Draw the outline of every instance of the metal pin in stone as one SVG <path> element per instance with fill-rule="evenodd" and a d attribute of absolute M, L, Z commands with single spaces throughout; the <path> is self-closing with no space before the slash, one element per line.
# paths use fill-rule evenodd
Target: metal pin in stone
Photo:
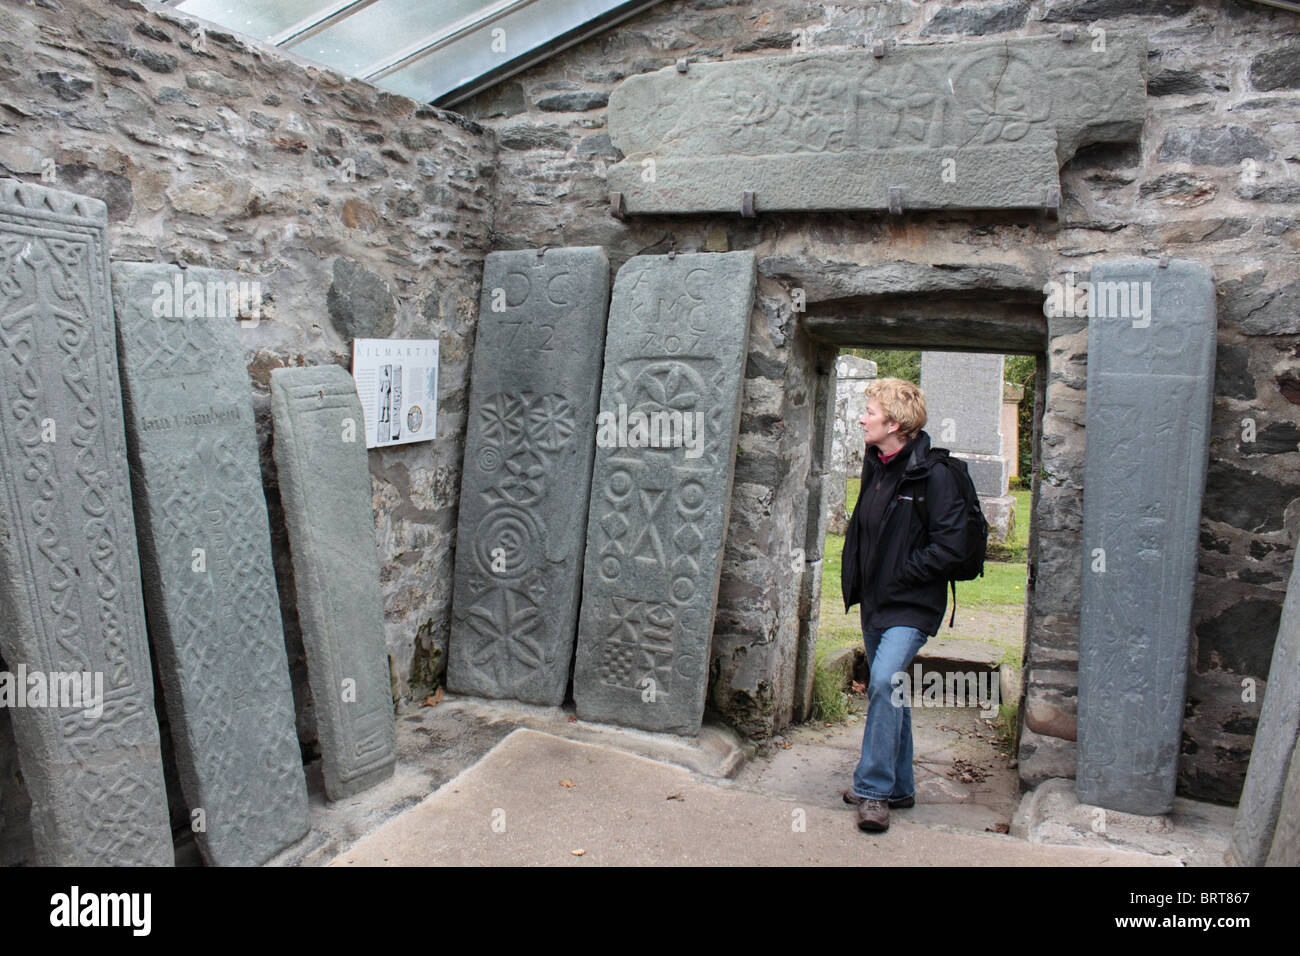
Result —
<path fill-rule="evenodd" d="M 1048 186 L 1046 189 L 1044 203 L 1044 210 L 1046 214 L 1052 217 L 1058 217 L 1061 200 L 1061 190 L 1060 186 Z"/>
<path fill-rule="evenodd" d="M 877 39 L 873 41 L 872 48 L 872 53 L 875 58 L 882 58 L 885 54 L 885 43 L 883 39 Z"/>
<path fill-rule="evenodd" d="M 677 253 L 675 249 L 673 249 L 668 251 L 667 258 L 671 261 L 675 259 Z"/>
<path fill-rule="evenodd" d="M 741 215 L 745 218 L 756 218 L 755 205 L 755 193 L 751 190 L 743 190 L 741 198 Z"/>
<path fill-rule="evenodd" d="M 1158 260 L 1158 267 L 1162 269 L 1168 269 L 1170 262 L 1170 257 L 1166 255 L 1161 255 Z"/>
<path fill-rule="evenodd" d="M 1060 36 L 1062 41 L 1066 43 L 1070 43 L 1074 41 L 1076 37 L 1076 29 L 1072 26 L 1066 26 L 1062 28 Z"/>
<path fill-rule="evenodd" d="M 902 187 L 898 186 L 890 186 L 888 189 L 888 208 L 890 213 L 897 215 L 902 213 Z"/>
<path fill-rule="evenodd" d="M 626 217 L 626 204 L 624 194 L 618 191 L 612 191 L 610 194 L 610 214 L 615 218 L 621 220 Z"/>
<path fill-rule="evenodd" d="M 676 68 L 677 72 L 683 74 L 687 73 L 689 66 L 688 60 L 684 58 L 681 58 L 676 61 Z"/>

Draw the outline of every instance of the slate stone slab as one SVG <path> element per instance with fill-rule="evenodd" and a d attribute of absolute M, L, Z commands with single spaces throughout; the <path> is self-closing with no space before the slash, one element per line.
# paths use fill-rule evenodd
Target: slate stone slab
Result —
<path fill-rule="evenodd" d="M 1079 679 L 1077 792 L 1080 802 L 1126 812 L 1153 814 L 1172 812 L 1184 708 L 1200 513 L 1206 473 L 1216 338 L 1215 292 L 1209 269 L 1196 262 L 1173 259 L 1165 269 L 1148 260 L 1103 262 L 1092 269 L 1094 287 L 1130 290 L 1151 308 L 1107 309 L 1089 318 L 1081 608 L 1078 674 Z"/>
<path fill-rule="evenodd" d="M 137 556 L 109 287 L 105 205 L 99 200 L 3 179 L 0 183 L 0 653 L 13 674 L 21 664 L 30 672 L 90 673 L 102 679 L 103 714 L 92 717 L 95 708 L 9 707 L 26 787 L 32 801 L 31 825 L 38 861 L 46 865 L 170 865 L 173 860 Z"/>
<path fill-rule="evenodd" d="M 1230 859 L 1237 865 L 1258 866 L 1266 862 L 1274 842 L 1288 775 L 1300 772 L 1295 763 L 1294 753 L 1300 744 L 1300 682 L 1295 677 L 1300 674 L 1300 551 L 1296 553 L 1274 647 L 1247 775 L 1240 799 L 1229 848 Z"/>
<path fill-rule="evenodd" d="M 1002 354 L 927 351 L 922 353 L 920 384 L 925 393 L 929 421 L 926 428 L 936 444 L 955 452 L 986 456 L 1000 456 L 1002 451 L 1001 425 L 1004 358 Z M 981 492 L 992 494 L 1005 494 L 1005 487 L 1000 491 Z"/>
<path fill-rule="evenodd" d="M 448 670 L 448 687 L 460 692 L 552 705 L 562 704 L 567 688 L 581 593 L 581 565 L 584 546 L 609 289 L 609 264 L 603 249 L 591 247 L 492 253 L 487 257 L 474 358 L 458 532 Z"/>
<path fill-rule="evenodd" d="M 237 335 L 236 309 L 227 312 L 221 295 L 232 275 L 211 270 L 139 263 L 114 263 L 112 272 L 133 487 L 149 623 L 183 791 L 196 824 L 195 838 L 207 863 L 255 866 L 307 832 L 307 799 L 272 559 L 248 377 Z M 179 281 L 184 295 L 171 294 Z"/>
<path fill-rule="evenodd" d="M 671 421 L 673 414 L 701 430 L 678 448 L 660 438 L 659 447 L 635 447 L 644 437 L 632 426 L 620 435 L 600 434 L 592 484 L 574 692 L 578 715 L 584 719 L 689 735 L 699 732 L 706 695 L 710 646 L 735 461 L 742 382 L 756 279 L 752 252 L 633 257 L 618 271 L 611 305 L 600 406 L 602 414 L 638 413 Z"/>
<path fill-rule="evenodd" d="M 1094 51 L 1090 36 L 1069 44 L 1052 35 L 950 44 L 894 46 L 881 58 L 865 50 L 690 64 L 685 74 L 673 67 L 628 78 L 612 91 L 608 111 L 610 140 L 627 157 L 608 171 L 609 190 L 622 193 L 628 213 L 740 212 L 743 191 L 753 191 L 755 210 L 888 209 L 893 188 L 903 209 L 1043 207 L 1050 187 L 1059 189 L 1058 169 L 1084 144 L 1138 138 L 1145 113 L 1146 37 L 1108 30 L 1105 51 Z"/>
<path fill-rule="evenodd" d="M 338 365 L 273 369 L 271 379 L 275 461 L 292 555 L 298 607 L 319 734 L 326 792 L 330 800 L 341 800 L 391 776 L 396 764 L 394 712 L 384 632 L 384 614 L 372 508 L 372 495 L 362 407 L 351 375 Z"/>

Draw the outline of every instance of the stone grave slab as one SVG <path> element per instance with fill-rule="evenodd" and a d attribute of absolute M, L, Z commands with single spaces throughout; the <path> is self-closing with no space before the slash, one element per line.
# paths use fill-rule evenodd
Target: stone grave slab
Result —
<path fill-rule="evenodd" d="M 1121 260 L 1096 264 L 1090 277 L 1095 289 L 1122 289 L 1130 303 L 1146 302 L 1146 307 L 1110 309 L 1089 316 L 1081 603 L 1079 661 L 1077 792 L 1080 802 L 1126 812 L 1154 814 L 1172 812 L 1182 728 L 1201 507 L 1207 464 L 1217 323 L 1214 285 L 1208 267 L 1192 261 Z"/>
<path fill-rule="evenodd" d="M 271 382 L 275 461 L 291 551 L 299 615 L 322 754 L 325 789 L 330 800 L 341 800 L 392 776 L 396 763 L 394 710 L 385 638 L 384 613 L 372 507 L 372 494 L 362 408 L 352 376 L 339 365 L 272 369 Z"/>
<path fill-rule="evenodd" d="M 936 444 L 957 453 L 996 457 L 1002 454 L 1001 426 L 1004 360 L 1001 354 L 926 351 L 922 353 L 921 386 L 925 393 L 928 418 L 926 429 Z"/>
<path fill-rule="evenodd" d="M 1300 672 L 1300 551 L 1296 551 L 1280 624 L 1274 647 L 1246 778 L 1240 799 L 1229 848 L 1231 859 L 1236 865 L 1259 866 L 1268 861 L 1282 807 L 1288 773 L 1300 772 L 1295 763 L 1296 748 L 1300 746 L 1300 682 L 1294 679 Z"/>
<path fill-rule="evenodd" d="M 582 588 L 581 575 L 609 292 L 609 265 L 603 249 L 590 247 L 499 252 L 487 256 L 474 358 L 460 506 L 447 683 L 454 691 L 548 705 L 562 704 L 567 690 Z"/>
<path fill-rule="evenodd" d="M 608 111 L 610 139 L 626 156 L 608 171 L 608 184 L 628 213 L 748 212 L 744 193 L 752 193 L 752 211 L 1044 207 L 1059 203 L 1059 169 L 1083 144 L 1138 138 L 1145 115 L 1146 36 L 1133 32 L 1107 31 L 1104 50 L 1096 50 L 1089 35 L 1067 43 L 1057 36 L 1018 37 L 957 43 L 895 45 L 868 50 L 757 57 L 673 67 L 628 78 L 612 91 Z"/>
<path fill-rule="evenodd" d="M 616 428 L 598 431 L 596 460 L 592 484 L 574 692 L 578 715 L 584 719 L 689 735 L 699 731 L 706 696 L 711 636 L 729 511 L 750 316 L 755 290 L 754 255 L 749 252 L 632 257 L 618 272 L 612 300 L 600 402 L 601 416 L 617 416 Z"/>
<path fill-rule="evenodd" d="M 221 865 L 256 865 L 307 833 L 307 798 L 273 566 L 249 382 L 237 333 L 237 315 L 225 293 L 232 275 L 213 270 L 140 263 L 114 263 L 112 270 L 132 477 L 149 623 L 183 792 L 195 823 L 195 839 L 207 863 Z"/>
<path fill-rule="evenodd" d="M 21 668 L 27 675 L 16 690 L 34 692 L 31 674 L 40 673 L 45 684 L 55 675 L 91 675 L 79 683 L 80 701 L 73 700 L 71 680 L 60 707 L 6 705 L 31 806 L 30 823 L 38 862 L 52 866 L 172 865 L 173 856 L 138 563 L 109 285 L 106 205 L 97 199 L 0 179 L 0 512 L 0 651 L 15 681 Z"/>

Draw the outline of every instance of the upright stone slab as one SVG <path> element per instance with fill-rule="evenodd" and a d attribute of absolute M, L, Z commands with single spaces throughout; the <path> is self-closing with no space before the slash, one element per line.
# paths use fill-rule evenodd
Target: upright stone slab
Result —
<path fill-rule="evenodd" d="M 138 263 L 114 263 L 112 272 L 132 477 L 149 623 L 182 787 L 191 815 L 202 810 L 194 835 L 207 862 L 220 865 L 257 865 L 307 832 L 307 799 L 273 566 L 249 382 L 237 333 L 236 310 L 227 310 L 227 275 L 213 270 Z"/>
<path fill-rule="evenodd" d="M 1300 744 L 1300 673 L 1300 553 L 1297 549 L 1270 666 L 1246 778 L 1240 799 L 1229 848 L 1229 861 L 1237 865 L 1260 866 L 1268 860 L 1282 808 L 1288 775 L 1300 773 L 1294 756 Z"/>
<path fill-rule="evenodd" d="M 298 609 L 320 742 L 326 795 L 336 801 L 364 790 L 392 775 L 396 762 L 394 711 L 384 632 L 384 614 L 371 501 L 372 495 L 362 407 L 351 374 L 337 365 L 273 369 L 271 379 L 275 462 L 292 555 Z"/>
<path fill-rule="evenodd" d="M 102 708 L 9 707 L 20 765 L 32 801 L 31 823 L 38 861 L 46 866 L 171 865 L 173 858 L 140 583 L 109 288 L 105 206 L 100 200 L 0 179 L 0 652 L 12 673 L 87 673 L 102 681 Z"/>
<path fill-rule="evenodd" d="M 831 476 L 826 529 L 829 533 L 843 535 L 847 529 L 848 513 L 852 505 L 847 502 L 847 479 L 859 477 L 862 469 L 865 444 L 861 426 L 858 422 L 866 409 L 868 384 L 876 377 L 877 363 L 850 355 L 841 355 L 836 358 L 836 385 L 831 462 Z"/>
<path fill-rule="evenodd" d="M 1003 415 L 1004 355 L 993 353 L 927 352 L 922 353 L 920 384 L 925 393 L 928 418 L 927 430 L 938 446 L 948 448 L 965 463 L 981 501 L 981 507 L 989 523 L 990 541 L 1006 541 L 1014 531 L 1015 499 L 1008 494 L 1010 462 L 1003 453 Z"/>
<path fill-rule="evenodd" d="M 460 509 L 447 682 L 454 691 L 552 705 L 563 703 L 567 689 L 581 594 L 581 563 L 584 546 L 609 287 L 609 265 L 602 248 L 584 248 L 496 252 L 487 256 L 474 358 Z"/>
<path fill-rule="evenodd" d="M 608 185 L 627 213 L 743 212 L 748 197 L 753 210 L 818 210 L 1055 207 L 1060 205 L 1059 168 L 1087 143 L 1138 139 L 1145 114 L 1146 37 L 1140 34 L 1108 31 L 1101 51 L 1086 37 L 1068 44 L 1056 36 L 1017 37 L 956 43 L 893 45 L 878 57 L 868 50 L 745 58 L 713 63 L 692 62 L 684 72 L 672 67 L 628 78 L 612 91 L 608 111 L 610 139 L 627 157 L 608 171 Z"/>
<path fill-rule="evenodd" d="M 754 254 L 740 253 L 633 257 L 619 271 L 614 288 L 600 404 L 602 419 L 592 486 L 574 694 L 580 718 L 689 735 L 699 731 L 706 697 L 711 636 L 729 508 L 751 308 L 755 292 Z M 663 435 L 671 422 L 689 423 L 692 439 L 675 448 Z"/>
<path fill-rule="evenodd" d="M 1209 269 L 1193 261 L 1173 260 L 1164 269 L 1151 260 L 1103 262 L 1092 269 L 1093 288 L 1111 291 L 1092 298 L 1102 306 L 1089 319 L 1079 665 L 1077 793 L 1081 802 L 1126 812 L 1158 814 L 1172 811 L 1183 718 L 1200 516 L 1207 464 L 1216 338 L 1215 292 Z M 1120 291 L 1129 306 L 1120 308 Z"/>

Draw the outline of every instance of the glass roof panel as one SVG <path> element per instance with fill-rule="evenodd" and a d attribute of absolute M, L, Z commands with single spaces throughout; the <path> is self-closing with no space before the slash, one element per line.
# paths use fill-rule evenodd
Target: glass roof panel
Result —
<path fill-rule="evenodd" d="M 244 34 L 266 41 L 298 22 L 320 15 L 336 4 L 331 0 L 263 0 L 257 3 L 246 0 L 185 0 L 175 6 L 179 11 L 208 20 Z"/>
<path fill-rule="evenodd" d="M 661 0 L 162 0 L 176 10 L 292 52 L 297 56 L 425 102 L 453 103 L 572 44 L 608 28 Z M 504 47 L 494 41 L 508 38 Z"/>
<path fill-rule="evenodd" d="M 483 9 L 498 5 L 494 0 L 441 0 L 433 4 L 426 0 L 380 0 L 315 35 L 288 46 L 295 54 L 326 64 L 339 71 L 361 77 L 375 64 L 385 62 L 400 51 Z"/>

